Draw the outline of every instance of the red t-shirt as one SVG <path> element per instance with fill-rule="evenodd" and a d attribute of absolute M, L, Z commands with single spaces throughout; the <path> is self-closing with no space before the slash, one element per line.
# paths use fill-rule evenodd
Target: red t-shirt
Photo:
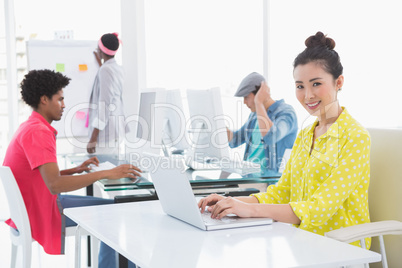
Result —
<path fill-rule="evenodd" d="M 62 245 L 62 233 L 64 233 L 61 216 L 62 209 L 58 204 L 58 196 L 51 194 L 44 181 L 39 171 L 38 167 L 44 164 L 53 162 L 57 164 L 56 147 L 56 139 L 57 131 L 38 113 L 33 111 L 31 115 L 27 121 L 21 124 L 17 131 L 14 135 L 8 147 L 3 165 L 9 166 L 17 182 L 27 209 L 28 215 L 30 221 L 32 236 L 44 249 L 49 254 L 63 254 L 64 248 Z M 7 222 L 10 226 L 15 226 L 10 218 Z"/>

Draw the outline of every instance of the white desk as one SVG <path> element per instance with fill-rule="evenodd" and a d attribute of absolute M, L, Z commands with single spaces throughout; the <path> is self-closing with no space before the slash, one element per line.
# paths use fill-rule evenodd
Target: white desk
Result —
<path fill-rule="evenodd" d="M 366 250 L 298 229 L 289 225 L 277 222 L 268 226 L 231 229 L 215 231 L 203 231 L 164 214 L 158 200 L 145 202 L 128 203 L 65 209 L 65 214 L 76 222 L 79 226 L 110 246 L 125 257 L 143 268 L 152 267 L 255 267 L 337 267 L 345 265 L 376 262 L 381 260 L 380 254 Z M 81 240 L 76 238 L 76 242 Z"/>

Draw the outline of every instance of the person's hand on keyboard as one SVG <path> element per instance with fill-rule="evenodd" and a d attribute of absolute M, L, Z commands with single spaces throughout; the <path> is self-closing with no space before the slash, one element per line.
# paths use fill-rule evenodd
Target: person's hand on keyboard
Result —
<path fill-rule="evenodd" d="M 211 211 L 216 203 L 225 198 L 226 197 L 216 194 L 212 194 L 199 200 L 198 205 L 199 208 L 202 213 L 205 211 L 206 207 L 208 207 L 208 211 Z"/>
<path fill-rule="evenodd" d="M 219 201 L 214 205 L 212 209 L 208 209 L 211 213 L 211 218 L 216 219 L 221 219 L 226 216 L 230 214 L 235 214 L 240 217 L 253 217 L 252 213 L 251 204 L 242 201 L 236 198 L 235 198 L 229 196 Z"/>
<path fill-rule="evenodd" d="M 235 198 L 231 197 L 226 197 L 216 194 L 213 194 L 201 199 L 198 203 L 201 212 L 205 211 L 205 207 L 208 206 L 207 211 L 211 213 L 211 219 L 221 219 L 226 216 L 230 216 L 234 214 L 239 217 L 253 217 L 253 211 L 251 203 L 258 203 L 258 200 L 254 197 L 239 197 Z"/>
<path fill-rule="evenodd" d="M 77 174 L 84 172 L 84 171 L 87 172 L 91 170 L 91 166 L 93 165 L 97 166 L 99 165 L 99 161 L 97 157 L 95 156 L 96 157 L 91 157 L 91 158 L 85 161 L 80 165 L 75 168 L 75 172 L 73 173 L 79 173 Z"/>
<path fill-rule="evenodd" d="M 136 179 L 141 176 L 142 170 L 135 166 L 130 164 L 125 164 L 118 166 L 117 166 L 112 163 L 108 161 L 100 163 L 96 164 L 98 165 L 90 164 L 90 169 L 94 172 L 102 172 L 106 174 L 103 178 L 109 179 L 113 179 L 128 178 Z"/>
<path fill-rule="evenodd" d="M 100 171 L 105 172 L 106 176 L 105 178 L 110 179 L 130 178 L 135 179 L 138 177 L 142 177 L 141 176 L 142 171 L 137 167 L 133 165 L 129 164 L 124 164 L 109 170 Z"/>

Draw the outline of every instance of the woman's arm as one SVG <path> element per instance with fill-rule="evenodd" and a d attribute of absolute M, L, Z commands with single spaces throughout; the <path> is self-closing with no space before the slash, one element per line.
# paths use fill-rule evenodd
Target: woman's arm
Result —
<path fill-rule="evenodd" d="M 239 197 L 225 197 L 214 194 L 200 200 L 198 205 L 203 212 L 208 205 L 208 209 L 211 213 L 212 218 L 220 219 L 229 214 L 235 214 L 240 217 L 264 217 L 271 218 L 278 221 L 294 224 L 300 224 L 300 219 L 295 214 L 289 204 L 260 204 L 258 200 L 255 196 Z"/>
<path fill-rule="evenodd" d="M 225 216 L 229 214 L 235 214 L 240 217 L 265 217 L 275 219 L 273 220 L 294 224 L 300 224 L 300 219 L 294 214 L 293 210 L 289 204 L 259 204 L 257 198 L 253 197 L 245 197 L 235 198 L 229 197 L 219 201 L 210 209 L 212 218 L 220 219 Z"/>

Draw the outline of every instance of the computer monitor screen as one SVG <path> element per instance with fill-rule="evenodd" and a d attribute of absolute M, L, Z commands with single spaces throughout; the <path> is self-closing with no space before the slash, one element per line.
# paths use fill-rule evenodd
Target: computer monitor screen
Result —
<path fill-rule="evenodd" d="M 164 104 L 156 106 L 163 109 L 163 119 L 162 138 L 162 142 L 165 147 L 171 152 L 177 151 L 183 151 L 190 147 L 188 135 L 186 128 L 186 117 L 184 111 L 182 99 L 181 95 L 180 90 L 166 90 L 166 100 Z"/>
<path fill-rule="evenodd" d="M 187 89 L 187 95 L 191 125 L 189 132 L 191 133 L 192 149 L 191 153 L 195 161 L 202 160 L 206 158 L 211 158 L 219 160 L 225 158 L 229 159 L 229 153 L 227 131 L 225 122 L 226 122 L 223 112 L 221 96 L 219 88 L 211 88 L 213 89 L 201 90 Z"/>
<path fill-rule="evenodd" d="M 159 151 L 162 145 L 162 130 L 164 111 L 161 109 L 157 109 L 158 105 L 165 103 L 166 99 L 166 90 L 162 88 L 154 88 L 150 89 L 144 89 L 140 94 L 140 102 L 139 108 L 137 130 L 136 135 L 140 140 L 144 141 L 146 146 L 154 152 Z"/>
<path fill-rule="evenodd" d="M 156 96 L 156 92 L 142 92 L 140 95 L 140 101 L 139 116 L 141 120 L 139 120 L 137 128 L 137 137 L 144 140 L 151 141 L 151 127 L 153 123 L 152 112 L 152 107 L 155 103 Z"/>
<path fill-rule="evenodd" d="M 140 95 L 140 101 L 139 116 L 137 128 L 137 138 L 147 141 L 147 144 L 153 149 L 157 150 L 162 149 L 165 155 L 169 155 L 173 152 L 183 152 L 190 146 L 187 132 L 186 131 L 186 123 L 180 91 L 178 90 L 168 90 L 161 88 L 157 88 L 153 89 L 145 89 Z"/>

